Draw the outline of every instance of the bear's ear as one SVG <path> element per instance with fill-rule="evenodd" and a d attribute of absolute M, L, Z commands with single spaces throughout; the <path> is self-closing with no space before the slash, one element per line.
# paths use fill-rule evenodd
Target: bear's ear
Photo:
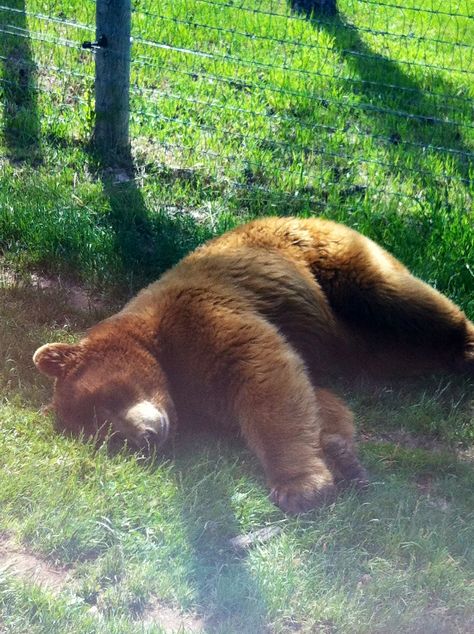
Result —
<path fill-rule="evenodd" d="M 73 345 L 64 343 L 53 343 L 46 344 L 37 349 L 33 356 L 33 361 L 40 372 L 48 376 L 56 378 L 63 376 L 67 368 L 72 366 L 79 360 L 81 353 L 81 348 L 80 344 Z"/>

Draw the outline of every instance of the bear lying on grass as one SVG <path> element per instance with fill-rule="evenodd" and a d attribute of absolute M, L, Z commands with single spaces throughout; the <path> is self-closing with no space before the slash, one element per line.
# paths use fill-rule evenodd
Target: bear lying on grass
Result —
<path fill-rule="evenodd" d="M 474 326 L 452 302 L 413 276 L 401 263 L 373 242 L 343 225 L 320 219 L 265 218 L 246 224 L 200 247 L 129 302 L 120 312 L 92 328 L 79 344 L 49 343 L 36 350 L 33 361 L 41 372 L 56 379 L 53 405 L 60 421 L 69 430 L 100 436 L 114 431 L 142 450 L 162 445 L 180 421 L 216 420 L 223 425 L 234 423 L 262 463 L 274 502 L 290 514 L 305 511 L 334 495 L 338 483 L 351 482 L 364 487 L 367 478 L 354 453 L 352 414 L 336 396 L 320 386 L 328 373 L 367 371 L 378 374 L 408 374 L 441 370 L 474 370 Z"/>

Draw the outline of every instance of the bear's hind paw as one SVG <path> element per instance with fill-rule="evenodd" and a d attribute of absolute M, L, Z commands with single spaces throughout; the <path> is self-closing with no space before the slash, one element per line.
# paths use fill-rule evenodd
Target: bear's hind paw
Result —
<path fill-rule="evenodd" d="M 359 461 L 355 452 L 353 445 L 341 437 L 336 436 L 325 443 L 324 450 L 330 466 L 335 474 L 337 483 L 340 488 L 344 488 L 350 486 L 354 488 L 358 491 L 365 491 L 369 486 L 369 478 L 366 470 Z"/>

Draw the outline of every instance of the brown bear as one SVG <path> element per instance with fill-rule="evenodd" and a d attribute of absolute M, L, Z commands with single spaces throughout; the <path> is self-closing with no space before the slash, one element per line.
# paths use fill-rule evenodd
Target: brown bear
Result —
<path fill-rule="evenodd" d="M 451 301 L 409 273 L 401 263 L 368 238 L 342 225 L 322 219 L 266 218 L 253 221 L 204 244 L 130 301 L 121 311 L 92 328 L 76 345 L 60 343 L 46 344 L 37 350 L 33 360 L 40 371 L 56 379 L 53 404 L 58 418 L 67 429 L 100 436 L 111 431 L 125 437 L 129 443 L 143 449 L 160 446 L 176 428 L 177 421 L 215 420 L 223 425 L 235 424 L 263 465 L 273 501 L 288 513 L 304 512 L 333 496 L 338 482 L 366 483 L 365 474 L 354 453 L 352 414 L 336 396 L 321 386 L 330 372 L 365 372 L 406 374 L 442 370 L 474 370 L 474 326 Z"/>

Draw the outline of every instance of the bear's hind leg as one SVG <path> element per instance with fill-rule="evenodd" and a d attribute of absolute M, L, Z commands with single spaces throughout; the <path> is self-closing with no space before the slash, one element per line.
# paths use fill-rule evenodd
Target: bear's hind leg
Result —
<path fill-rule="evenodd" d="M 352 413 L 342 400 L 328 390 L 316 387 L 315 392 L 321 420 L 321 444 L 325 457 L 337 484 L 344 486 L 350 484 L 359 489 L 365 489 L 368 485 L 368 478 L 366 470 L 360 463 L 355 449 L 354 436 L 355 430 Z"/>
<path fill-rule="evenodd" d="M 352 334 L 354 341 L 364 342 L 361 349 L 355 347 L 354 364 L 376 375 L 406 375 L 426 373 L 436 371 L 474 371 L 474 325 L 454 303 L 436 290 L 412 275 L 402 266 L 390 268 L 387 259 L 387 270 L 380 272 L 370 260 L 363 269 L 360 263 L 360 279 L 353 279 L 348 275 L 347 279 L 335 286 L 322 282 L 332 308 Z"/>

